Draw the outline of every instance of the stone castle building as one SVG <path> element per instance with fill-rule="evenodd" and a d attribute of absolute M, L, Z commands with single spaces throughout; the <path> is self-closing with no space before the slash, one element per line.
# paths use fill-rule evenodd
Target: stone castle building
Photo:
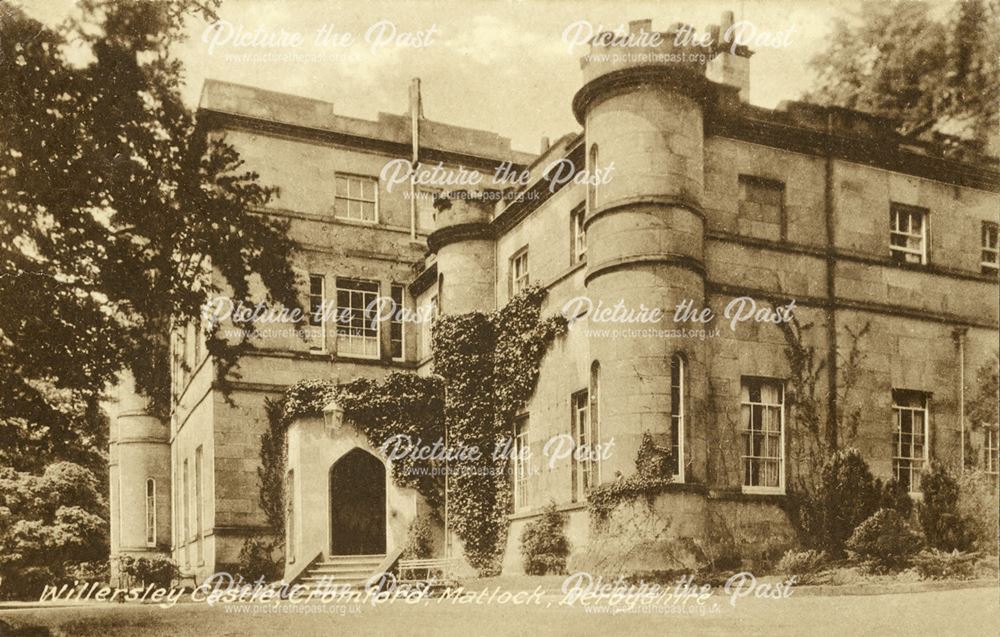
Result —
<path fill-rule="evenodd" d="M 811 398 L 821 431 L 835 430 L 838 445 L 858 447 L 876 474 L 919 490 L 919 471 L 935 458 L 956 470 L 967 456 L 996 472 L 997 430 L 962 422 L 978 369 L 995 358 L 998 335 L 998 217 L 1000 174 L 995 159 L 949 160 L 937 144 L 897 136 L 891 122 L 860 112 L 789 102 L 772 111 L 748 104 L 750 51 L 742 47 L 674 46 L 673 27 L 659 43 L 627 47 L 595 44 L 581 63 L 583 79 L 571 105 L 582 130 L 543 146 L 538 156 L 514 151 L 503 137 L 414 117 L 380 114 L 376 122 L 343 117 L 328 103 L 215 81 L 205 82 L 198 113 L 200 127 L 233 143 L 264 184 L 280 186 L 280 195 L 262 212 L 289 221 L 305 307 L 334 302 L 347 321 L 313 321 L 307 338 L 267 333 L 241 362 L 228 400 L 213 381 L 213 362 L 196 327 L 173 335 L 173 409 L 168 423 L 149 417 L 136 397 L 124 395 L 111 435 L 112 552 L 167 554 L 200 579 L 236 561 L 244 541 L 267 530 L 257 496 L 260 437 L 267 427 L 263 404 L 302 378 L 379 378 L 394 370 L 432 373 L 429 323 L 356 320 L 376 297 L 444 314 L 494 310 L 531 283 L 548 289 L 543 314 L 556 314 L 582 296 L 595 307 L 661 308 L 668 318 L 656 324 L 601 322 L 596 311 L 575 321 L 544 356 L 537 388 L 510 433 L 519 448 L 531 448 L 533 461 L 513 462 L 513 505 L 503 569 L 518 571 L 520 529 L 551 501 L 568 514 L 572 564 L 608 564 L 643 570 L 689 564 L 726 547 L 745 555 L 762 555 L 794 541 L 781 500 L 815 468 L 805 460 L 810 442 L 790 427 Z M 414 492 L 393 486 L 385 462 L 348 423 L 331 428 L 319 417 L 295 423 L 289 432 L 288 576 L 297 576 L 318 556 L 389 554 L 400 548 L 421 502 Z M 587 490 L 634 472 L 636 453 L 645 432 L 673 451 L 674 485 L 644 512 L 631 509 L 614 521 L 617 531 L 604 537 L 587 521 Z M 416 138 L 420 166 L 483 174 L 527 171 L 531 178 L 505 191 L 502 201 L 455 196 L 438 212 L 433 196 L 469 186 L 388 184 L 383 169 L 389 162 L 412 159 Z M 729 321 L 725 308 L 745 296 L 759 309 L 793 304 L 803 351 L 812 351 L 814 397 L 789 354 L 789 331 L 770 321 Z M 545 461 L 545 442 L 566 433 L 579 445 L 614 442 L 607 457 Z M 715 312 L 711 323 L 673 323 L 674 308 L 685 303 Z M 376 542 L 354 541 L 343 529 L 361 519 L 380 526 Z M 549 167 L 560 159 L 582 178 L 554 183 Z M 365 497 L 348 499 L 337 485 L 353 484 Z M 632 34 L 653 32 L 650 21 L 630 23 Z"/>

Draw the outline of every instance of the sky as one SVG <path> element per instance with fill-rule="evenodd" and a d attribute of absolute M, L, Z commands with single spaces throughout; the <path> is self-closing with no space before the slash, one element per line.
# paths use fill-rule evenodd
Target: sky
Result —
<path fill-rule="evenodd" d="M 537 153 L 541 136 L 553 139 L 580 129 L 571 112 L 571 99 L 582 82 L 579 59 L 587 49 L 565 35 L 616 29 L 630 20 L 652 18 L 654 30 L 664 30 L 677 21 L 701 28 L 719 21 L 723 10 L 733 10 L 737 21 L 747 21 L 745 34 L 763 39 L 751 60 L 750 103 L 772 108 L 783 100 L 796 99 L 813 85 L 807 62 L 823 49 L 834 18 L 857 8 L 858 0 L 823 2 L 812 0 L 677 0 L 650 2 L 581 0 L 573 1 L 405 0 L 401 2 L 345 0 L 224 0 L 215 26 L 193 19 L 188 27 L 189 38 L 174 50 L 185 65 L 184 101 L 195 107 L 205 78 L 223 80 L 333 102 L 336 114 L 375 120 L 378 112 L 405 113 L 410 78 L 421 77 L 424 116 L 433 120 L 492 131 L 511 139 L 515 149 Z M 55 25 L 75 11 L 73 0 L 13 0 L 39 21 Z M 249 42 L 241 47 L 238 40 L 242 32 Z M 326 41 L 316 42 L 318 34 L 326 34 Z"/>

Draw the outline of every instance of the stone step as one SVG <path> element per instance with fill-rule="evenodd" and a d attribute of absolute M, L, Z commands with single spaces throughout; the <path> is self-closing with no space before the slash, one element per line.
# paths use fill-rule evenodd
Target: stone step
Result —
<path fill-rule="evenodd" d="M 335 576 L 356 575 L 360 577 L 364 577 L 372 574 L 378 569 L 377 563 L 375 566 L 320 566 L 307 570 L 306 575 L 331 575 Z"/>
<path fill-rule="evenodd" d="M 323 577 L 305 577 L 300 579 L 297 583 L 310 587 L 342 587 L 361 588 L 368 582 L 367 578 L 359 578 L 337 579 L 330 580 Z"/>

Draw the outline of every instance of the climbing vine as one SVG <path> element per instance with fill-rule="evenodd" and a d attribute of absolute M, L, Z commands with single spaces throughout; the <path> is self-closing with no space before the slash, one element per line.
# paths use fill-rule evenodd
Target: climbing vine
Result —
<path fill-rule="evenodd" d="M 450 448 L 479 449 L 478 455 L 452 464 L 449 475 L 449 523 L 463 543 L 466 559 L 484 575 L 498 572 L 507 533 L 510 495 L 509 454 L 504 452 L 511 437 L 514 417 L 530 397 L 537 383 L 541 360 L 554 337 L 565 332 L 566 322 L 560 315 L 542 320 L 540 307 L 547 291 L 538 287 L 531 287 L 517 295 L 504 308 L 488 314 L 476 312 L 441 317 L 433 327 L 435 372 L 443 378 L 446 387 L 445 416 Z"/>
<path fill-rule="evenodd" d="M 439 317 L 433 328 L 436 378 L 394 372 L 381 382 L 361 378 L 341 385 L 323 380 L 304 380 L 289 388 L 281 399 L 266 401 L 269 429 L 261 436 L 260 502 L 279 545 L 284 535 L 285 513 L 284 479 L 287 459 L 285 430 L 296 418 L 318 415 L 330 401 L 336 400 L 350 421 L 376 449 L 400 434 L 426 445 L 447 440 L 449 455 L 449 523 L 462 541 L 468 561 L 482 573 L 497 573 L 507 535 L 510 494 L 508 447 L 514 417 L 530 397 L 537 383 L 541 360 L 554 337 L 565 332 L 566 322 L 560 315 L 542 320 L 540 314 L 546 291 L 534 286 L 516 296 L 504 308 L 488 314 L 477 312 Z M 408 456 L 392 462 L 394 484 L 418 490 L 436 512 L 442 510 L 444 499 L 444 468 L 440 459 L 414 459 Z M 457 452 L 476 448 L 476 455 Z"/>
<path fill-rule="evenodd" d="M 284 478 L 287 460 L 286 429 L 296 418 L 319 415 L 330 401 L 336 400 L 344 410 L 344 417 L 361 432 L 373 447 L 378 448 L 395 436 L 403 435 L 426 443 L 443 438 L 443 387 L 439 378 L 397 372 L 389 375 L 381 382 L 365 378 L 338 385 L 330 381 L 313 379 L 300 381 L 288 389 L 282 399 L 265 401 L 269 427 L 261 437 L 260 502 L 271 528 L 279 538 L 284 536 L 285 512 Z M 414 488 L 436 509 L 443 503 L 443 478 L 435 460 L 418 460 L 407 455 L 392 462 L 392 477 L 396 486 Z"/>
<path fill-rule="evenodd" d="M 645 432 L 641 440 L 636 460 L 636 472 L 626 477 L 622 477 L 613 482 L 594 487 L 588 494 L 588 508 L 593 522 L 603 521 L 621 503 L 642 498 L 651 499 L 656 495 L 663 492 L 667 486 L 673 482 L 672 474 L 671 455 L 669 450 L 656 446 L 650 432 Z"/>

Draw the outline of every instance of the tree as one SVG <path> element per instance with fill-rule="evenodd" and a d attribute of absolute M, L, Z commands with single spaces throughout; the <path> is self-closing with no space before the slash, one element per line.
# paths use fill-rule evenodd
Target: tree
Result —
<path fill-rule="evenodd" d="M 124 368 L 131 370 L 138 388 L 162 414 L 169 402 L 168 332 L 197 318 L 205 300 L 226 290 L 235 301 L 251 301 L 251 277 L 262 280 L 267 302 L 296 308 L 295 278 L 288 259 L 292 248 L 284 225 L 255 213 L 270 200 L 276 190 L 257 183 L 258 175 L 245 169 L 236 151 L 222 139 L 209 139 L 179 96 L 183 67 L 171 55 L 171 45 L 181 40 L 184 21 L 194 15 L 211 19 L 219 1 L 83 0 L 80 17 L 54 31 L 0 0 L 0 308 L 0 439 L 6 448 L 29 448 L 82 437 L 100 441 L 104 421 L 93 417 L 102 394 Z M 211 332 L 207 349 L 218 363 L 217 372 L 222 379 L 248 342 L 229 343 Z M 91 57 L 85 64 L 74 64 L 65 55 L 69 45 L 82 45 Z M 68 402 L 81 408 L 67 412 L 62 406 Z"/>
<path fill-rule="evenodd" d="M 964 137 L 986 145 L 997 132 L 1000 96 L 1000 2 L 996 0 L 965 0 L 954 4 L 943 17 L 934 16 L 937 9 L 925 2 L 895 1 L 882 4 L 865 4 L 864 14 L 857 13 L 849 19 L 837 18 L 825 50 L 810 62 L 817 75 L 816 88 L 805 97 L 809 101 L 865 111 L 899 120 L 899 133 L 915 137 L 930 133 L 944 133 Z M 955 145 L 951 150 L 956 153 L 961 152 Z"/>
<path fill-rule="evenodd" d="M 15 471 L 6 467 L 0 468 L 0 573 L 5 584 L 0 590 L 0 597 L 36 597 L 44 585 L 72 584 L 72 568 L 77 565 L 106 560 L 108 539 L 107 504 L 97 478 L 85 468 L 72 463 L 61 462 L 49 465 L 41 475 Z"/>

